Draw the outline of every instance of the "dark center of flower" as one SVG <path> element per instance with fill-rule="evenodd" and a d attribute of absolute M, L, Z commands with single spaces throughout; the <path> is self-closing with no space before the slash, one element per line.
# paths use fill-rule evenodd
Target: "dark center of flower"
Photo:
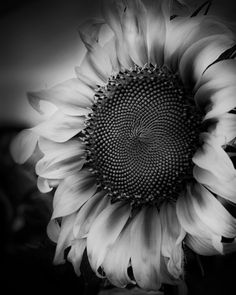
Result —
<path fill-rule="evenodd" d="M 85 133 L 88 165 L 97 178 L 98 183 L 107 190 L 113 201 L 122 200 L 129 200 L 132 205 L 140 205 L 149 203 L 158 205 L 165 200 L 176 200 L 186 179 L 192 176 L 192 157 L 198 146 L 199 129 L 201 117 L 193 103 L 192 98 L 187 95 L 179 77 L 165 68 L 150 67 L 138 68 L 121 73 L 110 79 L 106 87 L 100 87 L 95 95 L 96 101 L 93 107 L 93 113 L 87 123 Z"/>

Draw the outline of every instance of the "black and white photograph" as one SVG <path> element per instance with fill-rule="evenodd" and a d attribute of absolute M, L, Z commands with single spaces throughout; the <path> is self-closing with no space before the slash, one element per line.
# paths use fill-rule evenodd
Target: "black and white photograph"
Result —
<path fill-rule="evenodd" d="M 232 0 L 67 0 L 3 0 L 0 9 L 0 234 L 0 278 L 1 294 L 31 294 L 126 295 L 227 295 L 236 294 L 235 270 L 236 266 L 236 2 Z"/>

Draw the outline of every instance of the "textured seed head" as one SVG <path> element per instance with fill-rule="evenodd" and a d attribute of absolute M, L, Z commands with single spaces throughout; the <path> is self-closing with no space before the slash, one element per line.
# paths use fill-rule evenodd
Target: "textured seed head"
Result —
<path fill-rule="evenodd" d="M 85 132 L 88 137 L 86 143 L 88 164 L 96 173 L 98 183 L 109 192 L 112 201 L 127 200 L 134 206 L 149 204 L 159 205 L 165 200 L 176 200 L 186 178 L 191 177 L 192 165 L 192 157 L 198 146 L 199 129 L 201 117 L 191 100 L 187 95 L 179 78 L 164 67 L 158 68 L 150 66 L 143 69 L 137 67 L 133 70 L 121 72 L 110 80 L 105 88 L 100 87 L 95 96 L 95 103 L 93 107 L 93 115 L 89 118 Z"/>

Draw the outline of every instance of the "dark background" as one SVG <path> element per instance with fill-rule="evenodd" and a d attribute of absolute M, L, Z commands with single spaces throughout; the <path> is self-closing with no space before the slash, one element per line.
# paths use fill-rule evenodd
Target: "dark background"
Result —
<path fill-rule="evenodd" d="M 74 66 L 78 65 L 84 53 L 84 49 L 77 32 L 78 25 L 91 16 L 98 14 L 99 6 L 99 1 L 86 0 L 73 0 L 65 1 L 57 0 L 28 1 L 13 0 L 1 2 L 0 11 L 0 242 L 0 294 L 41 294 L 46 291 L 55 294 L 68 294 L 72 292 L 89 294 L 96 293 L 99 288 L 103 288 L 103 283 L 94 277 L 87 264 L 85 256 L 83 263 L 84 274 L 82 278 L 77 278 L 70 263 L 60 266 L 54 266 L 52 262 L 55 246 L 46 236 L 46 226 L 51 214 L 51 203 L 52 195 L 48 194 L 44 195 L 40 194 L 36 186 L 36 178 L 33 167 L 27 166 L 20 166 L 14 163 L 9 152 L 9 144 L 12 139 L 21 129 L 35 124 L 40 120 L 40 116 L 27 104 L 25 91 L 36 90 L 55 84 L 69 78 L 74 75 Z M 236 254 L 232 254 L 224 257 L 199 257 L 186 248 L 186 276 L 190 295 L 201 294 L 234 294 L 235 282 Z M 218 0 L 213 2 L 211 13 L 219 15 L 229 22 L 233 30 L 236 14 L 236 1 L 224 1 Z M 166 294 L 176 294 L 176 289 L 166 287 Z M 191 1 L 195 7 L 203 1 Z"/>

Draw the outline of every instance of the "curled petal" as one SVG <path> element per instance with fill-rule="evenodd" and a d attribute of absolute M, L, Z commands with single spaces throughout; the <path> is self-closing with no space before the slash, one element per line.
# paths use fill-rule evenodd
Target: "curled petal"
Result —
<path fill-rule="evenodd" d="M 225 208 L 216 199 L 210 192 L 201 185 L 197 184 L 191 187 L 189 185 L 187 188 L 187 193 L 178 199 L 176 209 L 177 207 L 177 215 L 180 222 L 184 229 L 191 235 L 200 239 L 211 240 L 212 245 L 218 252 L 223 253 L 224 249 L 221 240 L 221 236 L 230 237 L 235 236 L 236 228 L 236 224 L 235 220 Z"/>
<path fill-rule="evenodd" d="M 62 219 L 61 227 L 59 235 L 57 242 L 56 253 L 55 251 L 54 262 L 56 264 L 60 264 L 65 262 L 64 253 L 64 252 L 67 247 L 71 246 L 71 245 L 73 238 L 74 240 L 72 231 L 75 218 L 76 214 L 72 214 L 68 216 L 67 216 Z"/>
<path fill-rule="evenodd" d="M 52 191 L 53 187 L 50 186 L 48 180 L 44 178 L 39 176 L 37 180 L 37 186 L 40 191 L 40 192 L 45 193 Z"/>
<path fill-rule="evenodd" d="M 206 115 L 204 118 L 204 120 L 215 118 L 226 113 L 227 112 L 235 108 L 236 106 L 236 95 L 235 97 L 236 87 L 234 86 L 231 86 L 220 89 L 220 90 L 209 93 L 209 98 L 208 105 L 205 107 Z M 203 94 L 199 91 L 197 94 L 196 99 L 200 100 L 199 99 L 199 96 Z M 206 86 L 203 87 L 205 93 L 207 92 L 206 90 Z"/>
<path fill-rule="evenodd" d="M 107 277 L 111 283 L 118 287 L 124 288 L 128 284 L 135 284 L 135 282 L 129 277 L 128 272 L 128 268 L 130 265 L 131 251 L 132 253 L 131 241 L 130 237 L 131 233 L 131 223 L 129 223 L 122 231 L 113 246 L 109 249 L 102 265 L 103 268 Z"/>
<path fill-rule="evenodd" d="M 215 126 L 215 127 L 212 128 L 211 133 L 215 136 L 219 137 L 223 137 L 225 138 L 225 142 L 229 142 L 233 140 L 236 136 L 236 116 L 235 114 L 227 113 L 222 116 L 218 117 L 218 121 Z"/>
<path fill-rule="evenodd" d="M 172 204 L 164 204 L 161 208 L 160 212 L 160 216 L 162 228 L 162 246 L 161 251 L 162 255 L 169 258 L 167 265 L 169 271 L 173 277 L 178 278 L 183 274 L 183 255 L 182 242 L 185 236 L 185 234 L 181 228 L 176 213 L 176 207 Z"/>
<path fill-rule="evenodd" d="M 65 178 L 59 185 L 55 193 L 53 204 L 54 209 L 52 219 L 55 218 L 64 216 L 69 215 L 78 210 L 89 198 L 93 196 L 96 191 L 97 187 L 96 183 L 89 173 L 83 171 L 72 175 Z"/>
<path fill-rule="evenodd" d="M 186 236 L 185 242 L 192 250 L 198 254 L 206 256 L 216 255 L 220 252 L 216 250 L 212 243 L 212 240 L 207 238 L 208 237 L 201 237 L 189 235 Z"/>
<path fill-rule="evenodd" d="M 131 236 L 131 263 L 135 280 L 140 287 L 147 290 L 157 290 L 161 287 L 160 265 L 162 232 L 161 231 L 161 226 L 160 217 L 155 207 L 151 207 L 149 208 L 144 208 L 134 217 L 132 221 Z"/>
<path fill-rule="evenodd" d="M 14 139 L 12 142 L 10 147 L 13 158 L 18 164 L 22 164 L 28 160 L 32 155 L 34 152 L 39 138 L 38 134 L 36 134 L 29 129 L 24 129 L 26 130 L 21 131 Z"/>
<path fill-rule="evenodd" d="M 87 249 L 88 257 L 91 266 L 95 272 L 99 275 L 97 271 L 103 262 L 107 253 L 109 249 L 116 241 L 119 235 L 126 223 L 130 215 L 130 207 L 121 203 L 114 203 L 116 204 L 111 204 L 106 207 L 97 217 L 93 223 L 91 228 L 88 234 L 87 241 Z"/>
<path fill-rule="evenodd" d="M 71 248 L 68 254 L 67 258 L 72 264 L 74 268 L 75 272 L 79 277 L 81 273 L 80 268 L 80 267 L 83 256 L 84 251 L 86 247 L 86 239 L 76 239 L 71 242 Z"/>

